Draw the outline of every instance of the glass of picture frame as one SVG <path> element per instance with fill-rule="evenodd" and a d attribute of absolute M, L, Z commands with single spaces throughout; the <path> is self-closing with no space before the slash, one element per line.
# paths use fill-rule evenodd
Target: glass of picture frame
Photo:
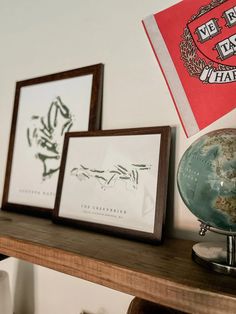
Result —
<path fill-rule="evenodd" d="M 67 224 L 79 227 L 86 228 L 151 242 L 158 242 L 162 241 L 162 235 L 166 206 L 169 159 L 171 131 L 169 126 L 155 127 L 87 132 L 71 132 L 66 134 L 65 139 L 55 205 L 53 213 L 53 222 Z"/>
<path fill-rule="evenodd" d="M 11 130 L 3 197 L 2 208 L 4 210 L 20 212 L 43 216 L 50 216 L 54 207 L 55 198 L 61 159 L 64 137 L 65 133 L 69 131 L 81 131 L 96 130 L 100 128 L 102 99 L 103 78 L 104 64 L 97 64 L 89 66 L 17 82 L 15 96 L 13 116 Z"/>

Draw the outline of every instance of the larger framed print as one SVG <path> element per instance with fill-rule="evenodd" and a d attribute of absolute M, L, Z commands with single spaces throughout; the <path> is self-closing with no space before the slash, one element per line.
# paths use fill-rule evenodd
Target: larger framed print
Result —
<path fill-rule="evenodd" d="M 69 224 L 124 236 L 149 241 L 161 241 L 162 235 L 162 227 L 164 220 L 166 204 L 170 143 L 170 127 L 156 127 L 136 129 L 111 130 L 92 132 L 66 133 L 63 154 L 53 218 L 55 222 Z"/>
<path fill-rule="evenodd" d="M 103 80 L 103 63 L 90 66 L 54 74 L 17 82 L 16 87 L 14 107 L 6 173 L 2 206 L 2 210 L 7 210 L 47 216 L 51 214 L 54 205 L 59 172 L 64 138 L 65 133 L 71 131 L 81 131 L 96 130 L 100 128 Z"/>

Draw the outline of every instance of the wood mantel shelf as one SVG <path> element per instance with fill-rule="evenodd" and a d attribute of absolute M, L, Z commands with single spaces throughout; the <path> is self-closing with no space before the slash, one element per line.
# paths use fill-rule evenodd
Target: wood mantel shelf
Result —
<path fill-rule="evenodd" d="M 166 240 L 163 245 L 157 246 L 137 242 L 53 224 L 50 220 L 0 211 L 0 253 L 43 266 L 102 285 L 120 291 L 189 313 L 220 313 L 236 313 L 236 278 L 210 272 L 196 264 L 191 259 L 192 241 L 172 239 Z"/>

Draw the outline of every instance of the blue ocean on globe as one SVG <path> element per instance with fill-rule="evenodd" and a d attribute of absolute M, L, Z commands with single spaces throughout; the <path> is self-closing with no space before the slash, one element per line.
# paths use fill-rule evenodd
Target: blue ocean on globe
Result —
<path fill-rule="evenodd" d="M 236 232 L 236 129 L 220 129 L 204 135 L 194 142 L 185 152 L 179 164 L 177 179 L 178 188 L 181 196 L 185 204 L 194 215 L 202 221 L 215 228 L 231 232 Z"/>

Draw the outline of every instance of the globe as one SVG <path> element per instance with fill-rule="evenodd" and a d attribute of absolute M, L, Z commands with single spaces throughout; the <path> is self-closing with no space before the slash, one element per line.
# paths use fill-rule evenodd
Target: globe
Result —
<path fill-rule="evenodd" d="M 180 194 L 185 204 L 188 208 L 198 219 L 215 228 L 230 232 L 236 232 L 236 129 L 231 129 L 222 129 L 211 132 L 202 136 L 193 143 L 184 153 L 180 161 L 177 174 L 177 183 Z"/>

